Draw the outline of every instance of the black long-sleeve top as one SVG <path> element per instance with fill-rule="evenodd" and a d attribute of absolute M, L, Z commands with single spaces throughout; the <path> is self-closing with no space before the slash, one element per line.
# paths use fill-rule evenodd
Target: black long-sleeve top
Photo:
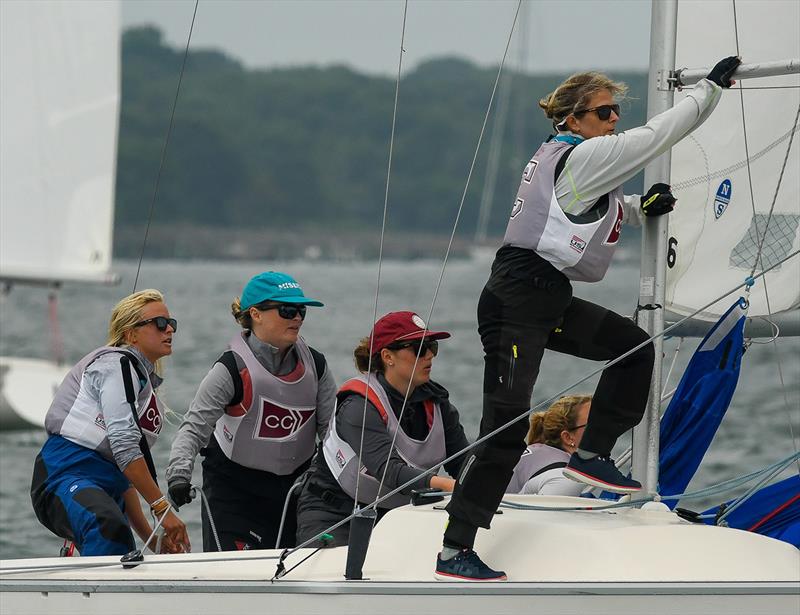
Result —
<path fill-rule="evenodd" d="M 366 418 L 364 414 L 364 397 L 352 392 L 339 402 L 335 418 L 338 435 L 358 453 L 361 442 L 362 424 L 364 429 L 362 462 L 372 476 L 381 479 L 392 442 L 392 434 L 386 427 L 378 410 L 371 402 L 367 401 Z M 448 391 L 437 383 L 431 381 L 414 390 L 410 395 L 400 422 L 401 428 L 410 437 L 420 440 L 426 438 L 429 432 L 424 404 L 425 400 L 432 399 L 440 405 L 445 435 L 446 456 L 450 456 L 469 444 L 460 421 L 458 410 L 450 401 Z M 394 448 L 389 459 L 384 485 L 391 490 L 413 479 L 420 472 L 405 463 Z M 320 453 L 314 461 L 310 480 L 326 490 L 343 493 Z M 391 386 L 382 374 L 378 373 L 377 379 L 386 391 L 395 416 L 399 418 L 405 392 L 398 391 Z M 418 479 L 401 492 L 408 496 L 412 490 L 429 487 L 429 475 Z M 456 477 L 463 461 L 463 455 L 447 463 L 444 468 L 450 476 Z"/>

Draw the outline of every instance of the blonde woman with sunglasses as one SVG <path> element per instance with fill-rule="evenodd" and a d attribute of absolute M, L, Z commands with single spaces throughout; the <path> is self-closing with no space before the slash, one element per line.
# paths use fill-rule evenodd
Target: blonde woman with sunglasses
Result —
<path fill-rule="evenodd" d="M 588 421 L 592 397 L 587 395 L 570 395 L 559 398 L 547 410 L 531 414 L 526 447 L 514 469 L 511 481 L 506 489 L 506 493 L 577 496 L 581 494 L 586 486 L 564 476 L 563 469 L 579 446 Z"/>
<path fill-rule="evenodd" d="M 611 361 L 649 339 L 646 333 L 629 320 L 602 307 L 573 296 L 573 281 L 596 282 L 602 281 L 619 240 L 623 223 L 640 225 L 644 216 L 660 216 L 671 212 L 675 202 L 667 184 L 654 184 L 643 197 L 623 195 L 622 184 L 700 125 L 712 113 L 741 60 L 733 56 L 722 60 L 673 108 L 650 119 L 646 125 L 617 134 L 616 128 L 626 87 L 598 72 L 574 74 L 538 103 L 552 123 L 556 133 L 538 148 L 524 168 L 503 241 L 478 304 L 478 327 L 485 353 L 484 396 L 480 436 L 492 432 L 528 411 L 544 349 L 599 361 Z M 480 581 L 504 578 L 504 573 L 487 567 L 472 549 L 478 527 L 488 528 L 524 446 L 525 424 L 519 420 L 475 450 L 448 506 L 449 518 L 443 541 L 444 547 L 436 569 L 437 577 Z M 641 489 L 641 484 L 619 473 L 609 455 L 617 438 L 642 420 L 652 374 L 653 348 L 651 343 L 603 372 L 593 398 L 593 410 L 579 448 L 572 455 L 563 473 L 573 480 L 620 493 L 632 493 Z"/>
<path fill-rule="evenodd" d="M 182 552 L 191 549 L 185 525 L 172 511 L 158 484 L 150 450 L 161 431 L 163 412 L 156 390 L 162 382 L 158 368 L 160 360 L 172 353 L 173 337 L 177 330 L 177 322 L 170 314 L 160 291 L 149 289 L 132 294 L 119 302 L 112 311 L 107 345 L 94 350 L 81 359 L 69 372 L 57 390 L 45 419 L 45 427 L 49 436 L 35 462 L 31 491 L 33 507 L 40 522 L 58 536 L 73 542 L 81 555 L 123 555 L 135 549 L 132 528 L 145 541 L 151 535 L 151 526 L 142 511 L 139 495 L 149 504 L 154 518 L 158 518 L 165 531 L 161 552 Z"/>
<path fill-rule="evenodd" d="M 177 507 L 186 504 L 194 498 L 191 482 L 195 458 L 199 452 L 203 457 L 203 490 L 212 513 L 201 507 L 204 551 L 275 548 L 286 498 L 294 482 L 308 468 L 318 440 L 323 438 L 335 403 L 336 385 L 323 355 L 309 346 L 300 334 L 309 305 L 321 307 L 322 303 L 306 296 L 295 279 L 284 273 L 269 271 L 253 277 L 230 308 L 241 329 L 233 335 L 227 349 L 215 363 L 202 382 L 178 431 L 172 447 L 167 475 L 170 496 Z M 280 546 L 293 546 L 295 538 L 295 498 L 291 498 Z"/>

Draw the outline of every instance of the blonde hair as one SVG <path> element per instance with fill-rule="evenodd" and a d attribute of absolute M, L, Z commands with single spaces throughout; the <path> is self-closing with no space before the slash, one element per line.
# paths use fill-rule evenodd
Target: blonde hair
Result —
<path fill-rule="evenodd" d="M 380 352 L 374 353 L 370 366 L 370 337 L 368 336 L 360 340 L 359 345 L 353 350 L 354 359 L 356 367 L 361 373 L 366 373 L 369 369 L 372 373 L 386 371 Z"/>
<path fill-rule="evenodd" d="M 569 395 L 561 398 L 551 405 L 547 410 L 532 414 L 530 418 L 530 426 L 527 438 L 527 444 L 542 443 L 561 449 L 561 431 L 575 429 L 578 411 L 579 407 L 593 399 L 591 395 Z"/>
<path fill-rule="evenodd" d="M 571 75 L 552 92 L 540 100 L 538 104 L 543 109 L 546 116 L 552 120 L 554 128 L 561 123 L 572 113 L 586 106 L 594 94 L 602 90 L 609 90 L 618 102 L 625 98 L 628 89 L 626 84 L 614 81 L 602 73 L 590 71 Z"/>
<path fill-rule="evenodd" d="M 241 301 L 239 297 L 235 297 L 231 305 L 231 312 L 234 318 L 243 329 L 252 330 L 252 318 L 250 314 L 249 308 L 245 310 L 242 310 L 241 305 Z"/>
<path fill-rule="evenodd" d="M 119 347 L 127 343 L 125 337 L 126 332 L 134 328 L 135 324 L 141 320 L 141 314 L 145 305 L 154 302 L 164 302 L 164 298 L 161 292 L 155 289 L 146 289 L 129 295 L 118 302 L 112 311 L 108 331 L 107 345 Z"/>

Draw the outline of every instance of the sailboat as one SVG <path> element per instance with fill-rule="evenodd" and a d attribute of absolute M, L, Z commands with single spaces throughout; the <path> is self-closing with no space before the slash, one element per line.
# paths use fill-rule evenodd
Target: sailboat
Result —
<path fill-rule="evenodd" d="M 636 506 L 603 503 L 583 498 L 510 495 L 493 522 L 491 532 L 479 532 L 476 549 L 495 566 L 509 571 L 509 582 L 467 583 L 433 581 L 433 567 L 447 515 L 440 503 L 410 505 L 390 511 L 375 527 L 360 573 L 344 578 L 349 552 L 347 547 L 317 549 L 315 544 L 288 552 L 273 550 L 170 555 L 148 555 L 121 563 L 120 557 L 29 559 L 0 562 L 0 598 L 5 609 L 15 613 L 197 613 L 238 613 L 256 609 L 267 612 L 324 612 L 332 615 L 358 612 L 471 614 L 532 612 L 553 614 L 583 612 L 602 613 L 764 613 L 796 615 L 800 607 L 800 552 L 790 544 L 745 531 L 688 522 L 656 500 Z M 653 2 L 651 115 L 673 104 L 676 25 L 683 24 L 683 3 L 667 0 Z M 661 242 L 646 250 L 640 304 L 663 304 L 667 248 L 666 219 L 659 218 L 647 229 L 644 240 L 661 237 Z M 648 493 L 655 494 L 657 486 L 658 402 L 634 437 L 634 472 L 640 476 Z M 735 26 L 759 29 L 768 18 L 771 38 L 796 44 L 797 3 L 786 3 L 784 17 L 763 16 L 762 3 L 736 3 L 737 9 L 748 8 L 748 17 Z M 717 39 L 699 57 L 692 55 L 685 62 L 705 75 L 704 63 L 730 54 L 730 41 Z M 668 157 L 648 172 L 652 182 L 671 177 Z M 663 326 L 660 309 L 644 310 L 652 330 L 658 334 Z M 795 59 L 780 69 L 796 82 L 799 65 Z M 759 66 L 745 63 L 741 74 L 758 73 Z M 655 390 L 660 401 L 660 366 Z M 714 40 L 718 27 L 706 34 Z"/>
<path fill-rule="evenodd" d="M 110 272 L 120 87 L 120 44 L 119 5 L 114 2 L 4 2 L 0 4 L 2 97 L 0 106 L 0 283 L 8 293 L 18 284 L 49 288 L 52 313 L 56 310 L 57 289 L 64 283 L 110 283 L 116 280 Z M 58 356 L 48 359 L 4 356 L 0 358 L 0 429 L 41 427 L 54 392 L 68 370 Z"/>

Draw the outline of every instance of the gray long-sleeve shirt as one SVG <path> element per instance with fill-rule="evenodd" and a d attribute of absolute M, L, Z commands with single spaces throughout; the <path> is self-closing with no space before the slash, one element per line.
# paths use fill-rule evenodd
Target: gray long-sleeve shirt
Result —
<path fill-rule="evenodd" d="M 142 433 L 135 421 L 126 396 L 120 364 L 120 354 L 110 353 L 99 357 L 86 368 L 83 375 L 81 386 L 89 396 L 95 400 L 102 414 L 110 447 L 115 461 L 120 470 L 124 471 L 131 462 L 143 456 L 140 446 Z M 141 366 L 148 375 L 154 387 L 158 387 L 162 381 L 160 377 L 154 373 L 154 365 L 135 347 L 126 345 L 125 350 L 135 355 Z M 137 395 L 142 386 L 131 365 L 131 379 L 134 386 L 134 391 Z"/>
<path fill-rule="evenodd" d="M 579 215 L 591 208 L 598 198 L 621 185 L 703 123 L 720 101 L 721 87 L 705 79 L 699 82 L 684 99 L 670 109 L 653 117 L 643 126 L 633 128 L 618 134 L 595 137 L 584 140 L 573 149 L 555 185 L 556 198 L 562 209 L 569 214 Z M 625 198 L 625 223 L 637 226 L 642 222 L 636 194 Z"/>
<path fill-rule="evenodd" d="M 178 478 L 191 480 L 195 459 L 200 449 L 207 445 L 213 433 L 217 421 L 223 414 L 234 395 L 234 383 L 226 367 L 220 363 L 215 363 L 202 381 L 177 433 L 172 445 L 166 476 L 168 482 Z M 297 366 L 297 354 L 292 346 L 282 357 L 279 349 L 250 334 L 245 339 L 259 363 L 272 374 L 278 376 L 288 374 Z M 326 365 L 324 373 L 319 379 L 316 401 L 317 434 L 320 440 L 324 438 L 330 418 L 334 410 L 337 387 L 329 365 Z"/>

